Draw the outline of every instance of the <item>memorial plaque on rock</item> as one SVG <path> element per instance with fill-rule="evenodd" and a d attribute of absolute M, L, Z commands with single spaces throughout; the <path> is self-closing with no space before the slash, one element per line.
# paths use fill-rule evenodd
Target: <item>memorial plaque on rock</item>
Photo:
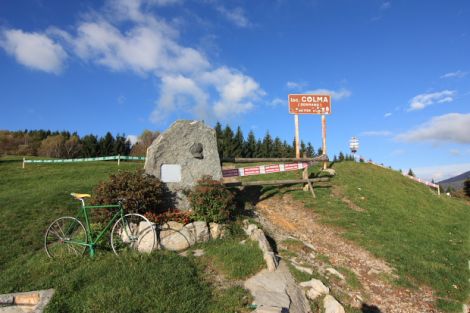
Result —
<path fill-rule="evenodd" d="M 176 194 L 176 208 L 184 210 L 189 209 L 189 203 L 183 191 L 191 188 L 204 176 L 209 175 L 216 180 L 220 180 L 222 176 L 221 166 L 217 148 L 217 143 L 215 130 L 200 121 L 179 120 L 174 123 L 154 141 L 147 151 L 147 156 L 144 168 L 146 173 L 155 176 L 167 184 L 169 189 Z"/>

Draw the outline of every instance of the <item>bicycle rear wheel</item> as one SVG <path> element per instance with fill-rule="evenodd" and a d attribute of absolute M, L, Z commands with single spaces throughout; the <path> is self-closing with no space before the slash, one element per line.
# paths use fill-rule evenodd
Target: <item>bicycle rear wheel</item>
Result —
<path fill-rule="evenodd" d="M 127 251 L 151 252 L 156 246 L 157 239 L 154 224 L 152 223 L 146 218 L 140 214 L 130 213 L 119 219 L 114 225 L 111 232 L 111 245 L 114 252 L 117 255 Z"/>
<path fill-rule="evenodd" d="M 83 254 L 86 250 L 87 236 L 86 230 L 82 223 L 77 219 L 73 217 L 60 217 L 50 224 L 45 234 L 45 240 L 44 245 L 47 255 L 52 258 L 70 255 L 74 255 L 78 256 Z"/>

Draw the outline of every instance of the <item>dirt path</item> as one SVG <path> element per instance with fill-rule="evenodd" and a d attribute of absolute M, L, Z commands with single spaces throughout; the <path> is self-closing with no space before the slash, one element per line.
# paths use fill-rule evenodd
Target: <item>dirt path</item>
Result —
<path fill-rule="evenodd" d="M 275 232 L 280 232 L 284 235 L 288 235 L 313 245 L 316 251 L 327 256 L 334 267 L 346 267 L 353 271 L 357 276 L 363 287 L 367 300 L 367 306 L 376 306 L 382 312 L 412 313 L 439 312 L 434 306 L 435 298 L 430 288 L 422 287 L 416 291 L 396 286 L 383 277 L 393 275 L 393 269 L 382 260 L 375 257 L 369 252 L 355 244 L 342 238 L 338 229 L 318 223 L 318 216 L 310 209 L 305 208 L 302 203 L 293 199 L 289 195 L 272 197 L 261 201 L 256 205 L 257 211 L 266 222 L 271 225 Z"/>

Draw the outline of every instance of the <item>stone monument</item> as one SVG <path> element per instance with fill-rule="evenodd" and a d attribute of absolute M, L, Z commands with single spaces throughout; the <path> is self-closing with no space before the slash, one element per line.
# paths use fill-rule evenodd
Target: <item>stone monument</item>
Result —
<path fill-rule="evenodd" d="M 222 171 L 217 146 L 217 142 L 215 130 L 200 121 L 177 120 L 166 131 L 159 135 L 147 150 L 147 155 L 144 168 L 146 173 L 153 175 L 166 183 L 171 192 L 176 193 L 176 206 L 178 209 L 185 210 L 189 209 L 189 203 L 183 191 L 190 189 L 196 184 L 199 179 L 206 175 L 212 176 L 213 180 L 220 180 L 222 177 Z"/>

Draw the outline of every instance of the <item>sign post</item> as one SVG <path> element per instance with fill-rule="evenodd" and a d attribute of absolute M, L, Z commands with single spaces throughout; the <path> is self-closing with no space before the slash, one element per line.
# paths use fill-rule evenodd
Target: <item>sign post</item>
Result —
<path fill-rule="evenodd" d="M 314 114 L 322 116 L 322 154 L 326 155 L 327 151 L 326 140 L 326 114 L 331 114 L 331 99 L 330 95 L 320 94 L 288 94 L 289 114 L 294 114 L 295 128 L 295 139 L 296 143 L 295 147 L 296 153 L 296 158 L 300 158 L 300 144 L 299 125 L 298 114 Z M 302 178 L 307 179 L 308 174 L 305 170 Z M 327 169 L 327 163 L 326 160 L 323 164 L 323 168 Z"/>
<path fill-rule="evenodd" d="M 296 114 L 294 115 L 295 125 L 295 146 L 296 158 L 299 159 L 300 157 L 300 146 L 299 129 L 299 119 L 298 114 Z"/>
<path fill-rule="evenodd" d="M 326 118 L 324 114 L 322 114 L 322 150 L 322 154 L 325 155 L 327 154 L 326 137 Z M 326 169 L 327 167 L 327 163 L 325 160 L 323 163 L 323 169 Z"/>

